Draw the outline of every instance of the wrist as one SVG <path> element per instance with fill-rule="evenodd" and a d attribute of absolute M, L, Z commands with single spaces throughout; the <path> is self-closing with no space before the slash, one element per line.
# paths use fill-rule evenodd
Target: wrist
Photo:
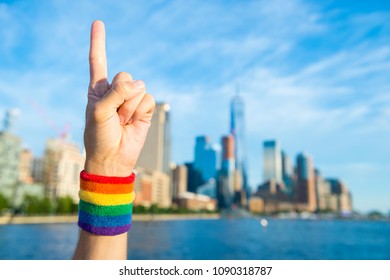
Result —
<path fill-rule="evenodd" d="M 80 200 L 79 207 L 79 215 L 78 224 L 83 230 L 96 235 L 112 236 L 121 234 L 127 232 L 131 228 L 132 212 L 134 197 L 134 186 L 135 174 L 126 177 L 106 176 L 87 173 L 85 170 L 80 173 L 80 187 L 79 196 Z"/>
<path fill-rule="evenodd" d="M 126 166 L 120 165 L 114 161 L 108 161 L 108 159 L 105 163 L 101 163 L 87 157 L 86 161 L 85 162 L 84 169 L 87 173 L 92 174 L 104 176 L 126 177 L 132 174 L 133 170 L 133 166 Z"/>

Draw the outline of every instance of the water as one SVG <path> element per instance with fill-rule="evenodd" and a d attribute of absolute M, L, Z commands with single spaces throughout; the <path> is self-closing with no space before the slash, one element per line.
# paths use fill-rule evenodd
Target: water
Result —
<path fill-rule="evenodd" d="M 378 221 L 342 221 L 334 220 L 326 221 L 304 220 L 270 220 L 267 228 L 262 228 L 258 219 L 222 219 L 218 220 L 161 221 L 147 222 L 135 222 L 129 237 L 129 259 L 269 259 L 273 260 L 282 259 L 364 259 L 390 259 L 390 222 Z M 78 229 L 75 224 L 47 224 L 45 225 L 12 225 L 0 226 L 0 259 L 70 259 L 73 253 L 77 241 Z"/>

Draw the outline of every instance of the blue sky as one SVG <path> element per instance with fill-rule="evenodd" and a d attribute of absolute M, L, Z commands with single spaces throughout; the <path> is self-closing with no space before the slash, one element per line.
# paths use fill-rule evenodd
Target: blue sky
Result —
<path fill-rule="evenodd" d="M 15 127 L 15 132 L 23 138 L 24 145 L 32 149 L 36 155 L 42 155 L 46 138 L 58 135 L 52 124 L 60 130 L 69 122 L 73 139 L 81 146 L 88 79 L 88 53 L 90 24 L 95 19 L 102 19 L 106 24 L 109 73 L 111 78 L 119 71 L 131 72 L 134 78 L 144 80 L 150 93 L 158 100 L 171 103 L 172 114 L 173 160 L 178 163 L 192 160 L 195 135 L 209 135 L 213 142 L 219 143 L 220 137 L 228 132 L 229 120 L 229 103 L 238 83 L 246 105 L 247 143 L 249 154 L 249 173 L 251 186 L 256 187 L 262 179 L 262 141 L 277 138 L 285 151 L 294 159 L 298 152 L 304 151 L 312 156 L 315 164 L 326 177 L 339 177 L 347 184 L 353 195 L 355 209 L 362 211 L 377 209 L 388 212 L 390 207 L 390 2 L 386 1 L 224 1 L 36 1 L 0 1 L 0 115 L 8 108 L 17 107 L 22 110 Z M 43 112 L 39 113 L 36 107 L 40 107 Z"/>

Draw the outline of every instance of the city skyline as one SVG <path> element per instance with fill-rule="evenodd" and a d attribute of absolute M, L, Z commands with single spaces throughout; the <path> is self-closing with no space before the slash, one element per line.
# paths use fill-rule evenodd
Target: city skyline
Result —
<path fill-rule="evenodd" d="M 267 139 L 279 139 L 288 155 L 292 155 L 302 151 L 308 151 L 325 176 L 340 177 L 346 182 L 354 196 L 354 208 L 364 211 L 378 209 L 384 212 L 389 212 L 390 150 L 389 110 L 390 106 L 388 77 L 390 71 L 389 24 L 390 5 L 382 1 L 330 3 L 311 3 L 307 1 L 262 1 L 250 1 L 243 3 L 216 1 L 209 3 L 194 1 L 151 2 L 115 3 L 94 2 L 72 3 L 62 2 L 46 3 L 31 2 L 5 2 L 0 4 L 0 24 L 7 27 L 1 30 L 0 73 L 3 78 L 0 82 L 0 115 L 4 115 L 6 108 L 19 107 L 22 112 L 15 124 L 15 133 L 23 138 L 23 142 L 38 155 L 43 153 L 45 139 L 57 136 L 58 132 L 51 127 L 50 122 L 61 128 L 70 122 L 73 139 L 81 146 L 88 75 L 87 54 L 90 22 L 97 17 L 105 21 L 108 32 L 107 50 L 109 58 L 109 72 L 111 76 L 118 71 L 129 71 L 138 79 L 144 79 L 149 91 L 159 100 L 171 104 L 172 134 L 172 160 L 180 164 L 192 160 L 195 135 L 209 135 L 212 143 L 218 143 L 220 136 L 229 132 L 229 103 L 234 94 L 234 87 L 238 82 L 246 107 L 247 146 L 251 189 L 262 181 L 262 142 Z M 37 113 L 29 98 L 45 110 L 45 114 Z M 77 9 L 84 13 L 73 13 Z"/>

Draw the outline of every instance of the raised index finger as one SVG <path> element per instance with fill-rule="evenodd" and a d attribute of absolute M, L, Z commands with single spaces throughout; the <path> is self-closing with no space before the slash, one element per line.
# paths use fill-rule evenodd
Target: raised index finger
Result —
<path fill-rule="evenodd" d="M 90 46 L 89 58 L 90 70 L 90 84 L 95 84 L 100 81 L 107 80 L 107 66 L 105 44 L 105 27 L 102 21 L 97 20 L 93 22 L 91 29 Z"/>

